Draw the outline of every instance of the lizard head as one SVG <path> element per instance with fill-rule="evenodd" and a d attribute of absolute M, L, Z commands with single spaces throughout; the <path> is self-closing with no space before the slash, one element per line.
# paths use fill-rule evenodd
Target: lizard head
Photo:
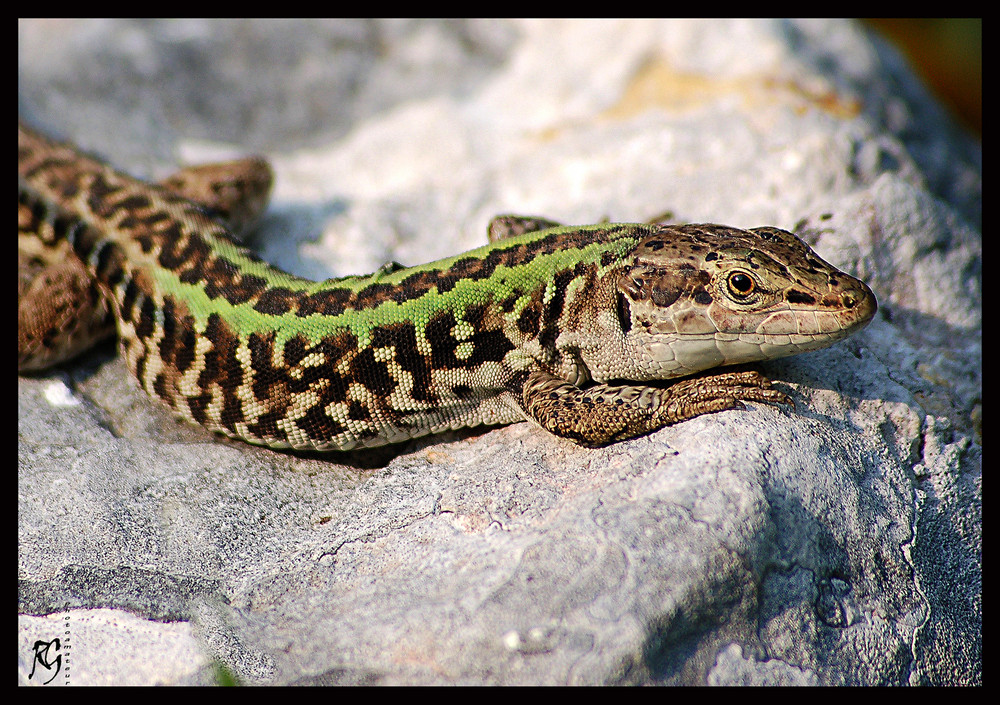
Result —
<path fill-rule="evenodd" d="M 713 225 L 667 226 L 641 239 L 617 280 L 617 319 L 627 346 L 639 367 L 632 379 L 663 379 L 691 374 L 717 366 L 771 359 L 826 347 L 862 329 L 878 310 L 874 295 L 864 283 L 826 263 L 794 234 L 774 228 L 759 228 L 747 231 Z"/>

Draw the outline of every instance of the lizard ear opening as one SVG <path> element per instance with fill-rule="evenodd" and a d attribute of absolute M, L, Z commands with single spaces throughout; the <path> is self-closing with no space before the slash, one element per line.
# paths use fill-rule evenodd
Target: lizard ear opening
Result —
<path fill-rule="evenodd" d="M 631 330 L 632 324 L 632 312 L 629 300 L 626 295 L 619 291 L 616 298 L 617 300 L 616 311 L 620 328 L 623 333 L 627 333 Z"/>

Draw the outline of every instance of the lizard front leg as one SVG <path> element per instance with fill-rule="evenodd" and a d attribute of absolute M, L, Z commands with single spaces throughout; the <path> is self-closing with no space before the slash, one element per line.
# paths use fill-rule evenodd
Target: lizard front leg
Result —
<path fill-rule="evenodd" d="M 627 385 L 621 386 L 598 384 L 584 390 L 543 369 L 529 373 L 522 390 L 522 408 L 530 417 L 551 433 L 590 447 L 597 447 L 645 434 L 662 427 L 708 413 L 743 408 L 741 401 L 750 401 L 791 405 L 791 400 L 784 394 L 771 388 L 769 379 L 755 371 L 731 372 L 679 381 L 666 388 Z"/>

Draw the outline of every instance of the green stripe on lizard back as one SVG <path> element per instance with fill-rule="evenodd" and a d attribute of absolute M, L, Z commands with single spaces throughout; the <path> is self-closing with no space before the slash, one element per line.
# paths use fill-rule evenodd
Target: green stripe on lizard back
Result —
<path fill-rule="evenodd" d="M 874 313 L 874 298 L 863 284 L 827 265 L 793 235 L 774 229 L 743 231 L 721 227 L 618 224 L 550 228 L 507 237 L 470 252 L 412 268 L 386 267 L 372 275 L 313 282 L 280 272 L 235 243 L 225 226 L 173 190 L 140 182 L 70 148 L 19 128 L 19 214 L 48 246 L 66 241 L 111 297 L 125 359 L 144 389 L 190 420 L 235 437 L 275 447 L 343 449 L 394 442 L 447 429 L 532 418 L 550 430 L 591 446 L 626 438 L 681 419 L 738 405 L 738 399 L 785 402 L 762 378 L 731 377 L 708 392 L 608 386 L 608 381 L 669 379 L 719 365 L 780 356 L 827 345 L 864 325 Z"/>
<path fill-rule="evenodd" d="M 302 334 L 312 342 L 331 330 L 345 328 L 367 345 L 374 327 L 404 320 L 415 322 L 428 319 L 437 311 L 447 310 L 460 316 L 467 307 L 484 304 L 484 296 L 501 303 L 508 318 L 516 318 L 539 292 L 554 296 L 553 281 L 558 273 L 593 265 L 600 274 L 610 266 L 619 266 L 642 236 L 655 230 L 653 226 L 629 225 L 610 232 L 604 225 L 585 228 L 564 227 L 529 233 L 434 262 L 389 272 L 312 282 L 291 276 L 249 256 L 245 250 L 223 239 L 203 237 L 199 239 L 215 259 L 211 267 L 227 272 L 240 272 L 238 281 L 197 274 L 158 266 L 155 280 L 164 292 L 186 299 L 199 317 L 217 312 L 225 322 L 247 334 L 280 328 L 278 341 Z"/>

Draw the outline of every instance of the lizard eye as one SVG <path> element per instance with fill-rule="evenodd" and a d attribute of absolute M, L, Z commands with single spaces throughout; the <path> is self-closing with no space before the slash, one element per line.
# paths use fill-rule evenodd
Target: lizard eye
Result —
<path fill-rule="evenodd" d="M 727 285 L 730 293 L 737 299 L 745 299 L 755 291 L 756 285 L 753 279 L 748 275 L 742 272 L 733 272 L 727 279 Z"/>

